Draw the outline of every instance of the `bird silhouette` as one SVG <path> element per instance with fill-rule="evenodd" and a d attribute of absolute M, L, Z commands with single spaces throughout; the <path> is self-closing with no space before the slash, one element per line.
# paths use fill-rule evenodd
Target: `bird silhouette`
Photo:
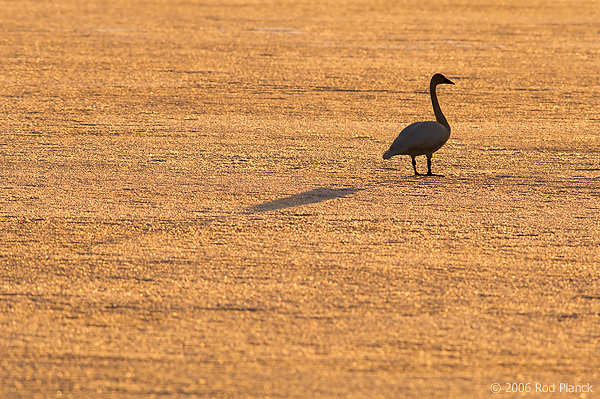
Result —
<path fill-rule="evenodd" d="M 437 85 L 442 84 L 455 84 L 443 75 L 438 73 L 431 78 L 430 87 L 430 93 L 436 121 L 426 121 L 413 123 L 403 129 L 387 151 L 383 155 L 384 160 L 396 155 L 410 155 L 412 159 L 412 163 L 415 175 L 420 175 L 417 170 L 415 156 L 426 155 L 428 169 L 427 176 L 434 176 L 431 170 L 431 160 L 433 153 L 440 149 L 447 141 L 450 136 L 451 129 L 445 117 L 442 112 L 437 98 L 436 89 Z"/>

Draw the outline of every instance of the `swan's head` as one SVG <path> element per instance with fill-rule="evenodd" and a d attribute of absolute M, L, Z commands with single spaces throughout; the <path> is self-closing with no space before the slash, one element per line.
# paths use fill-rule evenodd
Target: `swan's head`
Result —
<path fill-rule="evenodd" d="M 450 84 L 454 85 L 454 82 L 451 81 L 443 75 L 438 73 L 432 77 L 431 82 L 432 85 L 445 84 Z"/>

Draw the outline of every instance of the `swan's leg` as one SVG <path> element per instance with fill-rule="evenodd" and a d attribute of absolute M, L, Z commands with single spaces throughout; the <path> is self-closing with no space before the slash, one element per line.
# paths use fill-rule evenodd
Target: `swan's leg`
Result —
<path fill-rule="evenodd" d="M 427 164 L 428 170 L 427 174 L 428 176 L 432 176 L 431 163 L 432 163 L 431 158 L 432 160 L 432 154 L 427 154 Z"/>
<path fill-rule="evenodd" d="M 427 158 L 427 163 L 428 169 L 427 176 L 444 176 L 442 175 L 433 174 L 431 170 L 432 158 L 432 154 L 426 154 Z"/>
<path fill-rule="evenodd" d="M 414 171 L 415 175 L 420 175 L 420 173 L 418 173 L 416 166 L 416 159 L 413 155 L 412 157 L 412 164 Z"/>

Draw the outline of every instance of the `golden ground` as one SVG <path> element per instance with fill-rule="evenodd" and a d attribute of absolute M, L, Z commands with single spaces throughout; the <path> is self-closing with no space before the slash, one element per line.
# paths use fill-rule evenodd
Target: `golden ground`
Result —
<path fill-rule="evenodd" d="M 0 60 L 0 397 L 13 398 L 266 398 L 372 398 L 595 397 L 596 393 L 559 393 L 559 383 L 592 384 L 600 392 L 600 41 L 600 9 L 594 1 L 447 1 L 433 7 L 417 1 L 312 0 L 288 2 L 261 0 L 207 4 L 191 1 L 0 1 Z M 430 76 L 440 71 L 457 83 L 439 88 L 440 103 L 453 129 L 449 143 L 434 156 L 434 170 L 446 177 L 413 177 L 409 158 L 380 159 L 382 154 L 405 124 L 433 117 L 427 90 Z M 506 393 L 508 382 L 531 384 L 528 395 Z M 555 394 L 536 392 L 536 384 L 557 384 Z M 501 383 L 502 394 L 491 394 L 491 383 Z"/>

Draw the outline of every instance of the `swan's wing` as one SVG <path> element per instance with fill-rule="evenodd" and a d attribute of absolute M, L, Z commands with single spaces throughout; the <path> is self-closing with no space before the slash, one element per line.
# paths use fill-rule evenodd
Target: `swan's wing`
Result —
<path fill-rule="evenodd" d="M 449 139 L 449 132 L 444 126 L 437 122 L 430 121 L 424 122 L 416 122 L 403 129 L 392 144 L 388 152 L 390 156 L 395 155 L 408 155 L 417 156 L 435 152 Z"/>

